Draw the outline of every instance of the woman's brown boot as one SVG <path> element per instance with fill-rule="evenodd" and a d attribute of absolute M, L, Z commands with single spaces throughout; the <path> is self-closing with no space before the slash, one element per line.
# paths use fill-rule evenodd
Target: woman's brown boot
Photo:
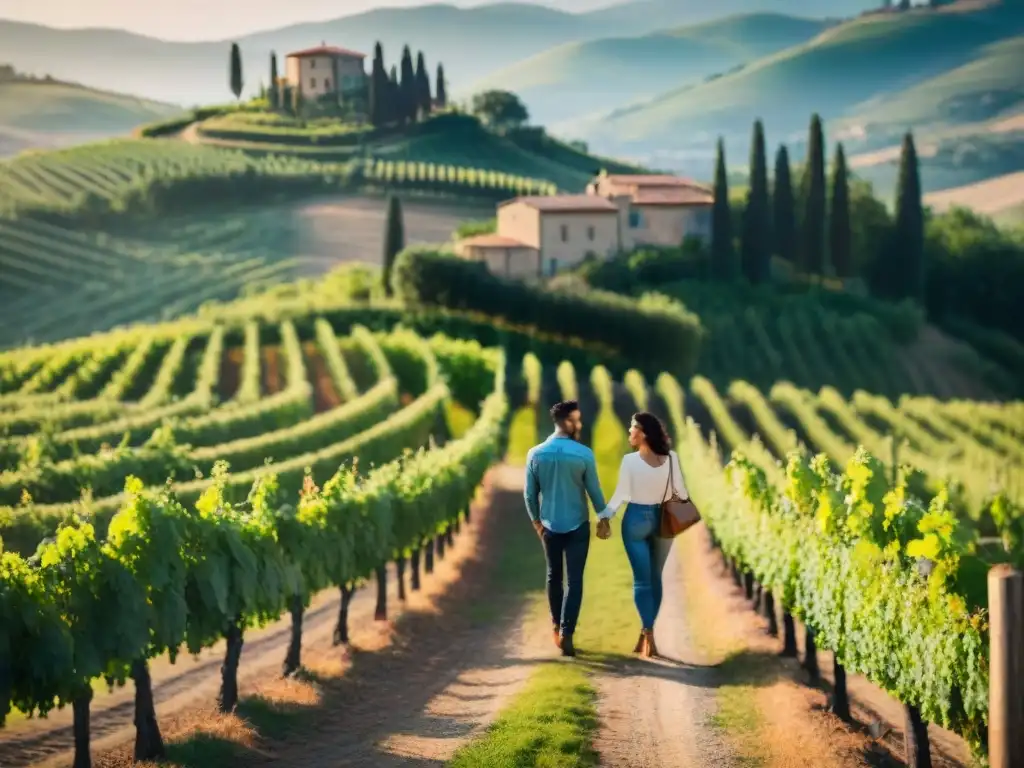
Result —
<path fill-rule="evenodd" d="M 642 630 L 633 651 L 634 654 L 638 654 L 642 653 L 644 646 L 645 639 L 645 635 Z"/>
<path fill-rule="evenodd" d="M 643 630 L 643 647 L 640 655 L 644 658 L 657 658 L 659 655 L 654 638 L 653 630 Z"/>

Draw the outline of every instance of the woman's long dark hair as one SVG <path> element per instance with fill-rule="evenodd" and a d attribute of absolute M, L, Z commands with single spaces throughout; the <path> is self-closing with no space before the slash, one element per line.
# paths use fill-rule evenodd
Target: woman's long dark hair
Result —
<path fill-rule="evenodd" d="M 662 456 L 669 456 L 672 444 L 664 425 L 654 414 L 647 412 L 634 413 L 632 418 L 641 428 L 648 446 L 653 453 Z"/>

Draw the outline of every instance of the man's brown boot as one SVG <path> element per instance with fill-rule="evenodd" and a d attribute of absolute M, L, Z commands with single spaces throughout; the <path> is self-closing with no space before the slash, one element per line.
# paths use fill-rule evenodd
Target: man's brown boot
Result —
<path fill-rule="evenodd" d="M 567 657 L 576 657 L 576 652 L 571 635 L 562 635 L 560 639 L 560 647 L 562 652 L 562 656 Z"/>

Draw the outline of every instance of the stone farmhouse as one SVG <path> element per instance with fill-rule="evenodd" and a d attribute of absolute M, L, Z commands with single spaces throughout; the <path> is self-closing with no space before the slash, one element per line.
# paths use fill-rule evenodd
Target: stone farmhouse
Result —
<path fill-rule="evenodd" d="M 589 255 L 606 258 L 644 246 L 678 246 L 687 237 L 710 239 L 713 195 L 709 189 L 690 180 L 669 175 L 613 175 L 601 174 L 589 184 L 584 194 L 519 197 L 497 205 L 497 225 L 495 233 L 467 238 L 456 243 L 456 253 L 467 259 L 485 262 L 491 271 L 503 277 L 538 278 L 554 275 L 561 269 L 577 264 Z"/>
<path fill-rule="evenodd" d="M 367 78 L 364 66 L 365 54 L 338 47 L 329 46 L 324 43 L 319 46 L 286 54 L 285 79 L 292 90 L 300 93 L 304 99 L 315 100 L 331 95 L 343 100 L 348 96 L 360 96 L 365 90 Z"/>

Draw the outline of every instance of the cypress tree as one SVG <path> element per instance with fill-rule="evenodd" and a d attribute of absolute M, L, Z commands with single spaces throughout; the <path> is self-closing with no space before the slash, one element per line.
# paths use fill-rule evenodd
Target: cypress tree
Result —
<path fill-rule="evenodd" d="M 841 143 L 837 145 L 833 171 L 831 195 L 831 207 L 829 215 L 829 255 L 837 277 L 846 278 L 853 276 L 850 207 L 847 166 L 843 147 Z"/>
<path fill-rule="evenodd" d="M 432 107 L 432 100 L 430 80 L 426 67 L 424 53 L 418 52 L 415 76 L 416 85 L 417 105 L 420 116 L 424 117 L 430 114 Z"/>
<path fill-rule="evenodd" d="M 419 96 L 420 108 L 420 113 L 425 116 L 430 114 L 434 109 L 434 97 L 431 92 L 430 81 L 430 73 L 427 72 L 427 61 L 421 50 L 419 54 L 416 58 L 416 89 Z"/>
<path fill-rule="evenodd" d="M 443 64 L 439 63 L 437 68 L 436 77 L 435 95 L 437 107 L 444 110 L 447 106 L 446 85 Z"/>
<path fill-rule="evenodd" d="M 754 123 L 750 161 L 750 184 L 747 197 L 746 207 L 743 214 L 743 224 L 741 256 L 744 276 L 752 283 L 766 282 L 770 276 L 771 238 L 771 213 L 769 196 L 765 143 L 763 123 L 759 120 Z"/>
<path fill-rule="evenodd" d="M 728 184 L 725 160 L 724 141 L 720 138 L 718 142 L 712 214 L 711 272 L 714 277 L 725 280 L 732 280 L 736 275 L 732 230 L 731 214 L 728 193 Z"/>
<path fill-rule="evenodd" d="M 405 121 L 410 122 L 415 121 L 417 109 L 417 92 L 414 65 L 409 47 L 406 45 L 403 50 L 400 66 L 400 87 L 402 108 L 401 113 Z"/>
<path fill-rule="evenodd" d="M 801 188 L 803 205 L 801 224 L 800 263 L 801 270 L 808 274 L 822 276 L 825 272 L 825 237 L 826 191 L 823 130 L 820 115 L 814 114 L 811 120 L 808 144 L 808 154 Z"/>
<path fill-rule="evenodd" d="M 383 49 L 381 43 L 376 42 L 369 86 L 369 110 L 370 122 L 375 128 L 379 128 L 389 122 L 389 90 L 390 86 L 384 63 Z"/>
<path fill-rule="evenodd" d="M 776 254 L 792 263 L 796 263 L 796 213 L 787 146 L 782 145 L 777 152 L 775 166 L 773 205 L 773 239 Z"/>
<path fill-rule="evenodd" d="M 895 215 L 891 252 L 888 261 L 895 280 L 895 295 L 899 298 L 909 297 L 923 303 L 925 298 L 924 218 L 917 154 L 912 134 L 908 131 L 903 138 L 896 196 Z"/>
<path fill-rule="evenodd" d="M 233 43 L 231 48 L 230 59 L 230 88 L 236 99 L 240 98 L 244 86 L 243 77 L 241 56 L 239 47 L 237 43 Z"/>
<path fill-rule="evenodd" d="M 384 291 L 387 296 L 393 295 L 393 290 L 391 284 L 391 277 L 396 257 L 405 247 L 404 228 L 401 205 L 397 197 L 392 196 L 389 200 L 386 223 L 383 259 L 382 280 Z"/>
<path fill-rule="evenodd" d="M 388 80 L 387 91 L 388 95 L 386 113 L 386 122 L 391 123 L 400 123 L 404 119 L 403 116 L 401 96 L 401 90 L 398 77 L 398 71 L 396 65 L 392 65 Z"/>
<path fill-rule="evenodd" d="M 275 52 L 271 52 L 270 61 L 270 84 L 268 92 L 269 104 L 272 109 L 276 109 L 280 107 L 279 79 L 277 58 Z"/>

